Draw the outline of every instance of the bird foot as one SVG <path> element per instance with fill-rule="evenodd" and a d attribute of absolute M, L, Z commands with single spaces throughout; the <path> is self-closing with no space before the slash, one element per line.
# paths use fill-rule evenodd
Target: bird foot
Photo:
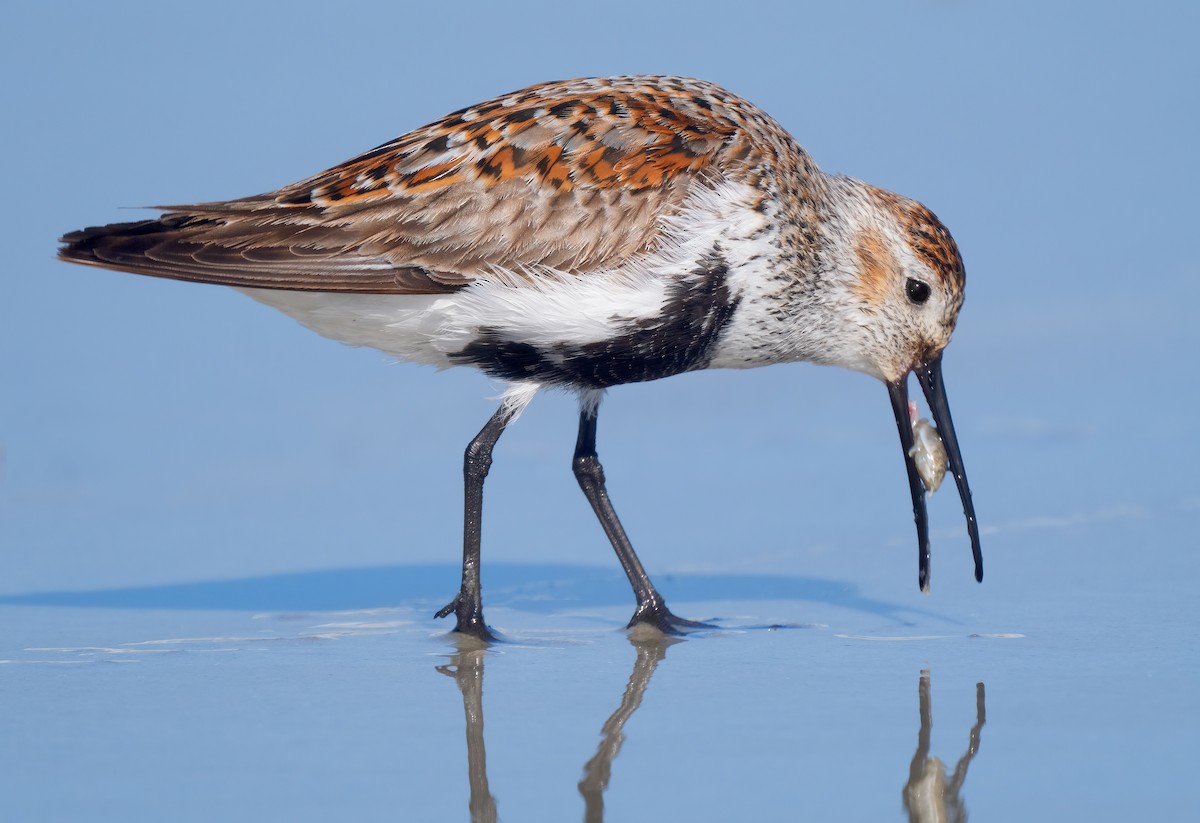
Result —
<path fill-rule="evenodd" d="M 712 624 L 684 619 L 673 614 L 660 599 L 641 603 L 627 626 L 629 630 L 638 631 L 644 629 L 652 629 L 669 636 L 679 636 L 695 631 L 710 630 L 719 628 Z"/>
<path fill-rule="evenodd" d="M 453 613 L 457 617 L 454 632 L 475 638 L 485 643 L 495 642 L 499 639 L 486 624 L 483 617 L 481 604 L 464 597 L 461 591 L 454 599 L 435 614 L 435 618 L 444 618 Z"/>

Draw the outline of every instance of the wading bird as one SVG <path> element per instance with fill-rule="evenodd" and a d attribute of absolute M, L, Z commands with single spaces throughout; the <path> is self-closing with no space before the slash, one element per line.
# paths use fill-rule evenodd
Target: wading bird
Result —
<path fill-rule="evenodd" d="M 327 337 L 436 367 L 473 366 L 507 383 L 499 408 L 466 449 L 464 550 L 461 590 L 437 616 L 456 615 L 456 630 L 489 639 L 481 603 L 480 542 L 483 485 L 497 438 L 541 388 L 576 391 L 581 407 L 573 470 L 632 584 L 637 606 L 631 622 L 672 632 L 698 625 L 672 615 L 643 568 L 611 505 L 596 450 L 597 410 L 605 388 L 707 368 L 745 368 L 797 360 L 846 367 L 877 377 L 887 385 L 905 457 L 919 542 L 919 585 L 928 586 L 929 540 L 925 496 L 908 409 L 907 376 L 915 372 L 941 434 L 967 519 L 977 579 L 983 579 L 978 528 L 942 381 L 941 360 L 963 302 L 964 268 L 954 240 L 935 215 L 919 203 L 851 178 L 823 173 L 790 134 L 761 109 L 714 84 L 681 77 L 633 76 L 544 83 L 465 108 L 314 176 L 270 193 L 229 201 L 165 207 L 159 218 L 86 229 L 62 237 L 61 259 L 147 275 L 234 286 Z"/>

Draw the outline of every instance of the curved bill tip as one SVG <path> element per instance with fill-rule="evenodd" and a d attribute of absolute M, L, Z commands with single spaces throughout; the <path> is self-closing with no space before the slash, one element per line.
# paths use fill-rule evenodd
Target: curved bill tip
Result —
<path fill-rule="evenodd" d="M 941 353 L 914 370 L 930 408 L 937 429 L 947 453 L 950 469 L 954 477 L 962 504 L 972 548 L 976 581 L 983 582 L 983 564 L 979 532 L 971 494 L 946 395 L 941 366 Z"/>

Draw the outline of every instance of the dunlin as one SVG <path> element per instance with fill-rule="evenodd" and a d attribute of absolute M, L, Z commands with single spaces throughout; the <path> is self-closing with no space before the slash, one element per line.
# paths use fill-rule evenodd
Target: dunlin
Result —
<path fill-rule="evenodd" d="M 909 414 L 907 376 L 915 373 L 929 403 L 964 507 L 978 580 L 983 572 L 976 519 L 943 385 L 941 359 L 963 302 L 964 268 L 954 239 L 932 212 L 919 203 L 852 178 L 823 173 L 789 133 L 761 109 L 714 84 L 682 77 L 636 76 L 542 83 L 453 113 L 320 174 L 270 193 L 230 201 L 166 207 L 157 219 L 85 229 L 62 237 L 61 259 L 148 275 L 233 286 L 330 338 L 438 367 L 471 365 L 508 384 L 498 409 L 466 449 L 464 551 L 461 590 L 437 616 L 456 615 L 456 630 L 487 639 L 480 588 L 480 535 L 483 485 L 497 438 L 541 388 L 559 388 L 578 393 L 581 414 L 572 468 L 632 584 L 638 606 L 629 625 L 648 624 L 671 633 L 697 625 L 673 615 L 642 567 L 609 499 L 596 448 L 597 411 L 605 388 L 708 368 L 745 368 L 798 360 L 845 367 L 875 376 L 886 384 L 904 452 L 918 536 L 920 587 L 928 587 L 929 540 L 924 488 Z"/>

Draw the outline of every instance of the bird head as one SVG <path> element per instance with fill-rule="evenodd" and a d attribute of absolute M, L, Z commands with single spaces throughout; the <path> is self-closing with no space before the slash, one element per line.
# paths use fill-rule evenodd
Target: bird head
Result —
<path fill-rule="evenodd" d="M 848 178 L 838 178 L 834 196 L 839 205 L 842 242 L 850 244 L 836 255 L 840 283 L 844 290 L 838 300 L 842 328 L 852 329 L 838 355 L 839 364 L 865 372 L 882 380 L 887 386 L 906 460 L 919 543 L 919 585 L 925 591 L 929 583 L 929 539 L 924 487 L 914 460 L 914 437 L 909 413 L 907 383 L 909 374 L 916 374 L 943 442 L 963 505 L 972 546 L 977 581 L 982 579 L 982 560 L 976 517 L 942 379 L 942 354 L 950 340 L 963 300 L 965 273 L 959 250 L 949 231 L 932 212 L 920 203 Z"/>

